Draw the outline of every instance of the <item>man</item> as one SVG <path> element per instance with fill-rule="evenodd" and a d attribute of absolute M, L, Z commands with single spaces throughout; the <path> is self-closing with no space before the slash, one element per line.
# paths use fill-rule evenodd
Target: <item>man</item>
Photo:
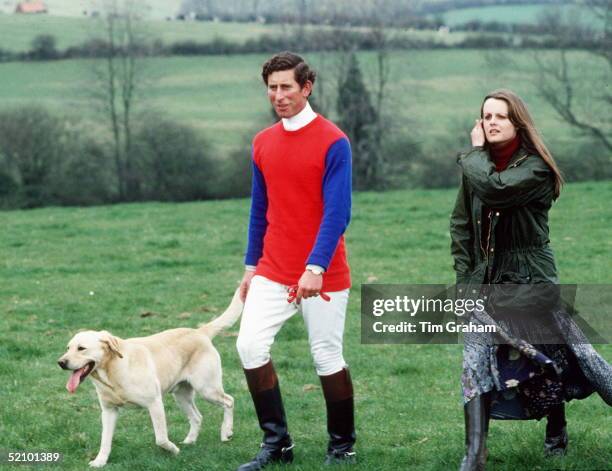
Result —
<path fill-rule="evenodd" d="M 314 113 L 308 102 L 316 76 L 300 56 L 284 51 L 274 56 L 263 65 L 262 75 L 270 101 L 281 121 L 255 135 L 253 143 L 253 180 L 246 267 L 240 289 L 245 303 L 237 346 L 259 422 L 264 435 L 260 451 L 252 461 L 241 466 L 238 471 L 259 470 L 271 463 L 290 463 L 293 459 L 293 443 L 289 435 L 278 381 L 270 356 L 270 349 L 281 326 L 300 308 L 307 328 L 311 352 L 326 402 L 329 442 L 325 463 L 355 463 L 353 448 L 355 441 L 352 382 L 342 352 L 342 341 L 350 284 L 350 274 L 343 235 L 350 219 L 351 197 L 351 152 L 347 136 L 327 119 Z M 288 302 L 288 289 L 296 284 L 295 302 Z"/>

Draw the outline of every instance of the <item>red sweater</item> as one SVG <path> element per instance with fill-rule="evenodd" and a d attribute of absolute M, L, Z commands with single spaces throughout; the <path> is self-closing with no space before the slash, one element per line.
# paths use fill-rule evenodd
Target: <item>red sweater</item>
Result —
<path fill-rule="evenodd" d="M 336 144 L 348 144 L 345 134 L 331 122 L 319 115 L 310 123 L 296 131 L 286 131 L 280 122 L 260 132 L 253 141 L 253 156 L 254 164 L 265 180 L 265 190 L 267 202 L 266 215 L 267 225 L 263 242 L 263 253 L 257 262 L 256 274 L 286 285 L 296 284 L 303 273 L 307 263 L 321 264 L 327 268 L 323 276 L 323 291 L 339 291 L 351 287 L 350 272 L 347 260 L 344 236 L 338 233 L 334 251 L 330 252 L 331 260 L 328 265 L 319 261 L 313 253 L 313 249 L 321 237 L 325 237 L 322 223 L 326 201 L 324 201 L 324 181 L 331 159 L 337 159 L 339 154 L 329 149 Z"/>

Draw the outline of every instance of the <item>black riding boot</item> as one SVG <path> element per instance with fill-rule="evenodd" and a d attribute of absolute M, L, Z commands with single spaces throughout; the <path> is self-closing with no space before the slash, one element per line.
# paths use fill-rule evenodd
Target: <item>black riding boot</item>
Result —
<path fill-rule="evenodd" d="M 263 439 L 260 450 L 253 460 L 240 466 L 237 471 L 257 471 L 272 463 L 289 463 L 293 461 L 293 444 L 288 432 L 285 413 L 277 377 L 271 361 L 261 367 L 244 370 L 248 385 L 254 404 L 260 427 L 264 433 Z"/>
<path fill-rule="evenodd" d="M 356 456 L 353 449 L 356 439 L 354 423 L 354 405 L 352 384 L 348 368 L 344 369 L 334 374 L 320 377 L 327 410 L 327 425 L 329 440 L 325 464 L 356 464 Z"/>
<path fill-rule="evenodd" d="M 566 454 L 568 443 L 568 437 L 565 416 L 565 406 L 563 403 L 553 408 L 547 417 L 546 436 L 544 444 L 544 451 L 547 456 L 562 456 Z"/>
<path fill-rule="evenodd" d="M 490 416 L 490 393 L 486 393 L 475 397 L 464 405 L 466 441 L 466 453 L 461 464 L 460 471 L 484 471 L 487 457 L 486 441 Z"/>

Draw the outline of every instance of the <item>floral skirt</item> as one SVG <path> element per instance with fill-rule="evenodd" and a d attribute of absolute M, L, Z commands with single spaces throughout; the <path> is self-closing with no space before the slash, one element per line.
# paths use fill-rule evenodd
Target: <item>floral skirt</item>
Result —
<path fill-rule="evenodd" d="M 553 344 L 531 345 L 519 339 L 506 336 L 502 343 L 494 334 L 466 333 L 464 339 L 462 385 L 463 397 L 465 404 L 479 394 L 492 393 L 491 417 L 499 419 L 541 419 L 553 408 L 566 401 L 585 398 L 596 390 L 611 406 L 612 392 L 612 368 L 586 341 L 580 345 L 566 344 Z M 483 311 L 471 319 L 472 323 L 484 325 L 494 323 Z"/>

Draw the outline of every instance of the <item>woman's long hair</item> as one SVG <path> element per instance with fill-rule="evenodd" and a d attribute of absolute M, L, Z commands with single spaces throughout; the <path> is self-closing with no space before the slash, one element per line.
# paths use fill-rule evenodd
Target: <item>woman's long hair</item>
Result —
<path fill-rule="evenodd" d="M 534 123 L 525 103 L 520 97 L 510 90 L 506 89 L 499 89 L 491 92 L 484 98 L 481 107 L 481 117 L 482 119 L 484 103 L 487 99 L 492 98 L 502 100 L 506 102 L 508 106 L 509 114 L 508 118 L 515 127 L 523 145 L 529 152 L 540 155 L 553 172 L 555 181 L 555 187 L 554 198 L 557 199 L 560 193 L 564 180 L 562 175 L 552 155 L 544 143 L 542 138 L 535 127 Z"/>

